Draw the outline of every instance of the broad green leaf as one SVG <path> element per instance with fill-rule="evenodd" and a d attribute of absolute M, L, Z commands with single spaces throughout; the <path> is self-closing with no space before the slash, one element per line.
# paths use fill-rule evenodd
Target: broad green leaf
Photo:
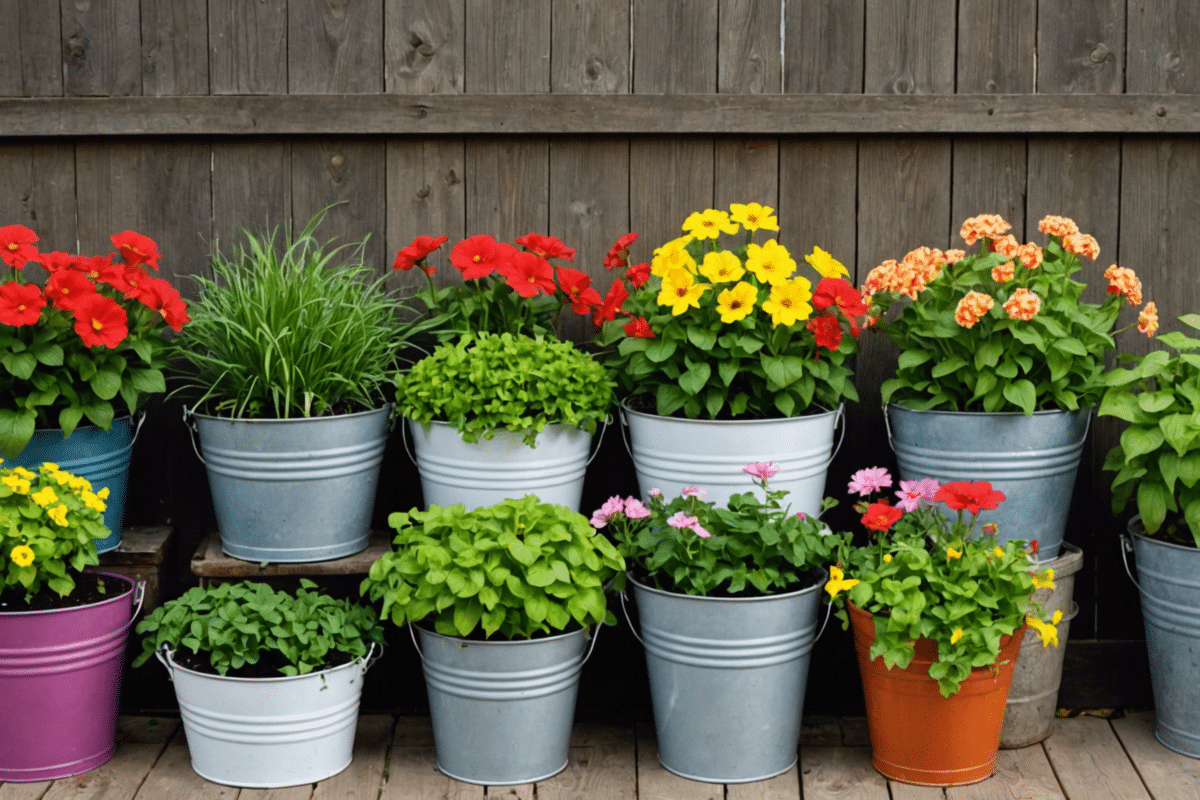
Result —
<path fill-rule="evenodd" d="M 1127 459 L 1132 459 L 1140 455 L 1152 452 L 1162 445 L 1165 439 L 1163 432 L 1157 427 L 1132 426 L 1123 432 L 1120 438 L 1120 442 Z"/>

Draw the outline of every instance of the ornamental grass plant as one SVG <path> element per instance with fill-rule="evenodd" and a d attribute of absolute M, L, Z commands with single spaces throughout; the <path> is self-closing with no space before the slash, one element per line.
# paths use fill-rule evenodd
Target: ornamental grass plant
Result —
<path fill-rule="evenodd" d="M 1108 282 L 1105 301 L 1097 304 L 1081 299 L 1087 285 L 1076 278 L 1085 269 L 1081 259 L 1096 260 L 1100 253 L 1098 242 L 1066 217 L 1048 216 L 1039 221 L 1039 230 L 1050 237 L 1044 245 L 1017 242 L 1008 223 L 997 215 L 982 215 L 964 221 L 960 232 L 967 245 L 980 244 L 976 253 L 921 247 L 908 253 L 901 261 L 887 260 L 869 273 L 862 291 L 871 302 L 870 317 L 875 327 L 889 335 L 901 351 L 896 375 L 882 384 L 883 403 L 894 402 L 910 409 L 989 412 L 1018 411 L 1030 416 L 1035 410 L 1056 409 L 1072 411 L 1096 406 L 1104 389 L 1105 355 L 1115 349 L 1114 330 L 1122 307 L 1142 305 L 1142 285 L 1133 270 L 1113 264 L 1102 275 Z M 1157 327 L 1157 309 L 1152 301 L 1141 310 L 1136 326 L 1149 337 Z"/>

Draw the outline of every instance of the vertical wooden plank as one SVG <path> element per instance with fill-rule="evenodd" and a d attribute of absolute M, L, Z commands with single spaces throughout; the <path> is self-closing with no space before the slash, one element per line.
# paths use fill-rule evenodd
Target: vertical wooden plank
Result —
<path fill-rule="evenodd" d="M 638 93 L 667 94 L 713 92 L 716 87 L 717 67 L 718 3 L 714 0 L 659 0 L 656 3 L 633 3 L 634 91 Z"/>
<path fill-rule="evenodd" d="M 1013 235 L 1023 243 L 1027 237 L 1025 226 L 1025 202 L 1027 182 L 1027 145 L 1025 137 L 1005 136 L 962 136 L 953 140 L 952 208 L 951 217 L 952 233 L 965 219 L 984 213 L 997 213 L 1013 226 Z"/>
<path fill-rule="evenodd" d="M 782 76 L 780 29 L 780 3 L 769 0 L 723 0 L 718 7 L 718 74 L 717 83 L 719 93 L 755 94 L 780 92 Z"/>
<path fill-rule="evenodd" d="M 799 768 L 795 764 L 792 768 L 781 774 L 767 779 L 750 783 L 728 784 L 726 788 L 726 800 L 797 800 L 801 797 L 800 790 Z"/>
<path fill-rule="evenodd" d="M 525 93 L 548 92 L 550 87 L 550 0 L 466 0 L 466 36 L 471 45 L 467 50 L 465 60 L 465 91 L 472 93 L 506 92 Z"/>
<path fill-rule="evenodd" d="M 76 221 L 75 180 L 75 146 L 70 143 L 20 142 L 0 144 L 0 218 L 4 224 L 23 224 L 39 234 L 38 248 L 42 253 L 54 250 L 75 252 L 78 236 Z"/>
<path fill-rule="evenodd" d="M 686 779 L 669 772 L 658 762 L 657 745 L 654 739 L 652 726 L 638 725 L 637 734 L 637 800 L 724 800 L 724 785 Z"/>
<path fill-rule="evenodd" d="M 1156 0 L 1156 2 L 1132 2 L 1128 4 L 1128 33 L 1127 37 L 1128 59 L 1126 70 L 1126 91 L 1130 93 L 1152 93 L 1163 94 L 1200 92 L 1200 62 L 1196 61 L 1200 42 L 1200 23 L 1194 4 L 1183 0 Z"/>
<path fill-rule="evenodd" d="M 959 0 L 957 25 L 958 33 L 957 93 L 997 93 L 1004 94 L 1031 93 L 1035 90 L 1037 0 Z"/>
<path fill-rule="evenodd" d="M 228 253 L 247 242 L 243 230 L 259 235 L 279 228 L 279 239 L 290 229 L 292 207 L 290 173 L 291 169 L 290 144 L 285 140 L 252 138 L 217 140 L 212 143 L 212 167 L 213 215 L 212 246 Z"/>
<path fill-rule="evenodd" d="M 289 3 L 287 13 L 288 37 L 288 92 L 295 94 L 379 93 L 383 91 L 384 81 L 383 58 L 383 0 L 361 0 L 351 3 L 340 0 L 312 0 L 302 3 Z"/>
<path fill-rule="evenodd" d="M 539 783 L 536 788 L 538 800 L 633 800 L 638 797 L 637 787 L 635 735 L 633 729 L 607 726 L 576 725 L 573 732 L 567 769 L 555 776 Z"/>
<path fill-rule="evenodd" d="M 464 0 L 384 0 L 384 49 L 385 87 L 386 92 L 413 94 L 442 93 L 463 93 L 464 59 Z"/>
<path fill-rule="evenodd" d="M 1155 719 L 1153 711 L 1131 711 L 1123 718 L 1111 720 L 1111 725 L 1142 780 L 1156 800 L 1189 800 L 1200 796 L 1200 761 L 1184 756 L 1166 748 L 1154 736 Z"/>
<path fill-rule="evenodd" d="M 116 0 L 61 0 L 61 19 L 65 69 L 65 94 L 72 96 L 124 96 L 141 94 L 142 88 L 139 6 L 135 3 Z"/>
<path fill-rule="evenodd" d="M 888 782 L 872 767 L 870 749 L 863 747 L 813 747 L 802 750 L 800 768 L 803 797 L 808 800 L 889 800 Z"/>
<path fill-rule="evenodd" d="M 1066 797 L 1093 800 L 1149 800 L 1150 796 L 1108 722 L 1098 718 L 1082 716 L 1076 718 L 1058 720 L 1056 733 L 1043 744 Z"/>
<path fill-rule="evenodd" d="M 888 781 L 889 788 L 892 800 L 939 800 L 946 797 L 946 790 L 938 787 L 917 786 L 896 781 Z"/>
<path fill-rule="evenodd" d="M 399 138 L 387 141 L 387 195 L 388 199 L 386 256 L 393 257 L 399 249 L 408 245 L 417 235 L 448 236 L 450 241 L 428 259 L 429 265 L 436 268 L 435 281 L 440 285 L 459 282 L 458 273 L 450 269 L 449 252 L 452 247 L 466 236 L 465 217 L 465 149 L 462 139 L 415 139 Z M 406 291 L 425 284 L 424 276 L 415 271 L 393 272 L 388 285 Z M 384 267 L 391 266 L 385 259 Z"/>
<path fill-rule="evenodd" d="M 6 20 L 9 31 L 5 47 L 0 48 L 0 96 L 54 96 L 63 94 L 62 69 L 62 31 L 58 4 L 48 4 L 43 0 L 1 0 L 0 5 L 0 19 Z"/>
<path fill-rule="evenodd" d="M 259 0 L 249 3 L 238 0 L 209 0 L 209 32 L 208 36 L 211 94 L 285 94 L 288 88 L 288 28 L 288 0 Z"/>
<path fill-rule="evenodd" d="M 137 736 L 130 738 L 123 738 L 119 729 L 118 734 L 120 743 L 113 758 L 104 765 L 86 772 L 54 781 L 44 796 L 42 800 L 86 800 L 90 798 L 132 798 L 166 747 L 166 738 Z M 173 725 L 166 733 L 174 729 Z"/>
<path fill-rule="evenodd" d="M 52 784 L 49 780 L 31 783 L 10 783 L 0 784 L 0 800 L 40 800 Z"/>
<path fill-rule="evenodd" d="M 140 232 L 155 240 L 164 256 L 158 274 L 183 289 L 179 277 L 207 270 L 209 244 L 212 236 L 211 148 L 206 140 L 176 139 L 140 142 L 136 145 L 139 153 L 138 223 Z"/>
<path fill-rule="evenodd" d="M 147 95 L 209 95 L 209 76 L 207 43 L 208 27 L 207 0 L 142 0 L 141 18 L 143 81 L 143 93 Z"/>
<path fill-rule="evenodd" d="M 419 718 L 402 717 L 397 720 L 389 764 L 389 774 L 387 782 L 383 787 L 379 800 L 408 800 L 412 798 L 441 798 L 445 800 L 483 800 L 486 792 L 485 787 L 460 782 L 447 777 L 437 769 L 429 717 Z"/>
<path fill-rule="evenodd" d="M 919 3 L 910 3 L 905 0 L 867 0 L 865 18 L 864 89 L 865 93 L 908 94 L 946 94 L 954 92 L 954 26 L 947 22 L 955 18 L 955 0 L 931 0 Z"/>
<path fill-rule="evenodd" d="M 1044 92 L 1085 93 L 1121 93 L 1124 89 L 1125 47 L 1126 32 L 1124 0 L 1060 0 L 1058 3 L 1038 3 L 1037 41 L 1037 91 Z"/>
<path fill-rule="evenodd" d="M 732 203 L 757 202 L 777 208 L 779 201 L 779 140 L 772 137 L 734 137 L 719 137 L 714 140 L 714 157 L 715 175 L 714 179 L 715 207 L 725 209 Z"/>
<path fill-rule="evenodd" d="M 177 736 L 154 765 L 131 800 L 238 800 L 239 789 L 213 783 L 199 776 L 191 767 L 190 753 L 183 736 Z"/>
<path fill-rule="evenodd" d="M 804 0 L 804 2 L 785 2 L 784 91 L 788 93 L 862 93 L 863 87 L 865 0 Z"/>
<path fill-rule="evenodd" d="M 133 140 L 82 140 L 76 146 L 76 180 L 79 251 L 85 255 L 112 252 L 111 235 L 131 228 L 136 230 L 139 226 L 139 147 Z M 148 231 L 140 231 L 154 239 L 154 234 Z"/>
<path fill-rule="evenodd" d="M 389 749 L 393 736 L 393 718 L 389 715 L 363 715 L 358 720 L 352 761 L 347 769 L 325 780 L 318 782 L 312 796 L 317 800 L 376 800 L 382 783 Z"/>
<path fill-rule="evenodd" d="M 632 228 L 639 232 L 639 243 L 645 256 L 649 256 L 653 248 L 682 235 L 681 225 L 690 213 L 711 207 L 714 203 L 713 142 L 705 139 L 677 139 L 669 137 L 639 137 L 630 143 L 630 207 Z"/>
<path fill-rule="evenodd" d="M 296 141 L 291 144 L 292 204 L 292 229 L 298 233 L 316 213 L 331 205 L 317 231 L 318 239 L 356 246 L 369 236 L 364 252 L 365 260 L 381 272 L 386 266 L 383 236 L 386 224 L 385 205 L 385 145 L 382 141 L 346 137 Z"/>
<path fill-rule="evenodd" d="M 630 91 L 630 3 L 626 0 L 552 0 L 551 91 L 571 93 L 625 93 Z"/>
<path fill-rule="evenodd" d="M 986 781 L 966 786 L 946 788 L 946 800 L 996 800 L 1000 798 L 1036 798 L 1040 800 L 1066 800 L 1044 750 L 1039 746 L 1031 746 L 1013 750 L 999 750 L 995 775 Z"/>

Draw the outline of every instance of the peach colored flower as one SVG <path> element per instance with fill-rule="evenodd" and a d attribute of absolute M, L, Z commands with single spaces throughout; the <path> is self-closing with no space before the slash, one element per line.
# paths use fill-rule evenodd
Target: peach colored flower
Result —
<path fill-rule="evenodd" d="M 992 247 L 993 251 L 1010 258 L 1016 257 L 1019 245 L 1014 236 L 1011 233 L 1004 236 L 997 238 L 992 241 Z"/>
<path fill-rule="evenodd" d="M 991 273 L 992 279 L 998 283 L 1005 283 L 1013 279 L 1015 266 L 1011 260 L 992 268 Z"/>
<path fill-rule="evenodd" d="M 972 290 L 961 299 L 955 311 L 955 320 L 960 326 L 970 329 L 994 306 L 994 298 L 986 294 Z"/>
<path fill-rule="evenodd" d="M 1155 302 L 1152 301 L 1147 303 L 1143 309 L 1139 314 L 1138 321 L 1138 330 L 1143 333 L 1152 338 L 1159 327 L 1157 311 Z"/>
<path fill-rule="evenodd" d="M 965 257 L 965 251 L 958 249 L 945 250 L 943 254 L 947 264 L 954 264 L 961 260 Z"/>
<path fill-rule="evenodd" d="M 1065 217 L 1051 215 L 1044 217 L 1039 223 L 1038 230 L 1049 235 L 1055 235 L 1061 238 L 1067 235 L 1080 232 L 1077 225 L 1073 220 Z"/>
<path fill-rule="evenodd" d="M 1041 247 L 1034 243 L 1030 242 L 1019 246 L 1016 251 L 1016 255 L 1028 269 L 1035 269 L 1043 262 L 1043 252 Z"/>
<path fill-rule="evenodd" d="M 1002 305 L 1010 319 L 1027 321 L 1036 316 L 1040 309 L 1041 299 L 1036 293 L 1026 288 L 1017 288 L 1009 299 Z"/>
<path fill-rule="evenodd" d="M 1094 260 L 1098 257 L 1100 250 L 1097 240 L 1089 234 L 1072 233 L 1063 237 L 1062 244 L 1064 249 L 1076 255 Z"/>
<path fill-rule="evenodd" d="M 1104 277 L 1110 281 L 1109 285 L 1105 291 L 1109 294 L 1123 296 L 1128 302 L 1135 306 L 1141 305 L 1142 299 L 1142 284 L 1132 269 L 1126 268 L 1113 264 L 1104 273 Z"/>
<path fill-rule="evenodd" d="M 969 246 L 982 238 L 997 239 L 1011 229 L 1011 225 L 995 214 L 985 214 L 970 218 L 963 223 L 960 234 Z"/>

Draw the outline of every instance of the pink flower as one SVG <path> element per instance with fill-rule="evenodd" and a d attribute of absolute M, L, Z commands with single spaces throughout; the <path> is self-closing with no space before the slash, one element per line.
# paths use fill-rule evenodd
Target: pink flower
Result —
<path fill-rule="evenodd" d="M 900 489 L 895 493 L 899 500 L 897 506 L 907 512 L 916 510 L 922 500 L 932 504 L 939 485 L 935 479 L 924 479 L 916 481 L 900 480 Z"/>
<path fill-rule="evenodd" d="M 692 487 L 686 487 L 682 489 L 681 496 L 686 497 L 694 497 L 703 500 L 708 494 L 706 490 L 694 486 Z"/>
<path fill-rule="evenodd" d="M 590 521 L 592 525 L 598 529 L 603 528 L 614 515 L 620 513 L 624 513 L 625 507 L 625 503 L 620 496 L 612 496 L 598 509 L 594 511 Z"/>
<path fill-rule="evenodd" d="M 698 524 L 698 517 L 687 515 L 684 511 L 679 511 L 667 520 L 667 524 L 672 527 L 679 529 L 689 529 Z"/>
<path fill-rule="evenodd" d="M 649 490 L 649 497 L 661 497 L 662 493 L 661 489 L 654 487 Z"/>
<path fill-rule="evenodd" d="M 886 468 L 880 467 L 870 467 L 858 471 L 853 474 L 848 485 L 848 490 L 859 495 L 868 495 L 888 487 L 892 486 L 892 478 Z"/>
<path fill-rule="evenodd" d="M 779 465 L 774 462 L 754 462 L 743 468 L 744 472 L 761 481 L 767 481 L 778 473 L 779 469 Z"/>
<path fill-rule="evenodd" d="M 800 519 L 803 520 L 807 518 L 807 515 L 803 512 L 796 512 L 795 516 Z"/>
<path fill-rule="evenodd" d="M 630 519 L 638 519 L 647 517 L 651 515 L 651 511 L 639 500 L 633 497 L 630 497 L 625 500 L 624 507 L 625 516 Z"/>
<path fill-rule="evenodd" d="M 710 538 L 711 534 L 697 521 L 691 528 L 696 535 L 701 538 Z"/>

